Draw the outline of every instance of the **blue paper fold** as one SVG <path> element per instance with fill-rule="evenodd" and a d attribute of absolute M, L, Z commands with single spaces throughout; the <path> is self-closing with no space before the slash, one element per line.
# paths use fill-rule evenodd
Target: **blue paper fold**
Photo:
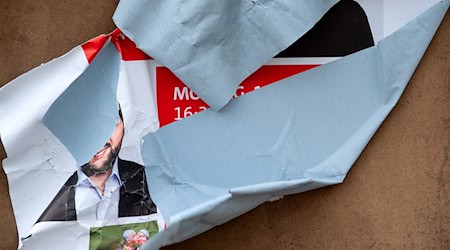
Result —
<path fill-rule="evenodd" d="M 113 17 L 114 21 L 124 34 L 136 43 L 139 48 L 167 67 L 203 100 L 215 110 L 219 110 L 228 103 L 240 83 L 264 64 L 277 54 L 285 49 L 310 29 L 338 0 L 309 1 L 305 0 L 246 0 L 212 1 L 198 0 L 184 1 L 180 0 L 172 1 L 144 0 L 146 1 L 121 1 Z"/>
<path fill-rule="evenodd" d="M 52 132 L 66 147 L 72 154 L 79 166 L 87 162 L 105 143 L 112 133 L 118 120 L 118 110 L 116 93 L 119 71 L 120 56 L 115 47 L 112 43 L 107 42 L 92 62 L 87 68 L 58 98 L 51 106 L 43 118 L 43 122 Z"/>
<path fill-rule="evenodd" d="M 208 110 L 164 127 L 144 137 L 142 152 L 152 197 L 165 216 L 168 228 L 150 240 L 145 249 L 154 249 L 166 244 L 183 240 L 229 220 L 274 197 L 296 193 L 342 182 L 350 168 L 388 114 L 396 104 L 425 51 L 448 8 L 450 1 L 441 1 L 399 30 L 381 41 L 378 45 L 276 83 L 233 100 L 219 112 Z"/>

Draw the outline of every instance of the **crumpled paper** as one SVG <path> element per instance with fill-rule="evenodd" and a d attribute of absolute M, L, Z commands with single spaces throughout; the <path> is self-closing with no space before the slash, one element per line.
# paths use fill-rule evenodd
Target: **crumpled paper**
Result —
<path fill-rule="evenodd" d="M 145 248 L 152 249 L 188 238 L 233 218 L 272 198 L 308 190 L 341 182 L 351 166 L 378 127 L 398 100 L 448 7 L 450 1 L 442 1 L 375 46 L 237 98 L 219 112 L 209 110 L 168 125 L 144 137 L 142 153 L 144 158 L 151 196 L 162 210 L 167 223 L 167 229 L 153 237 Z M 57 115 L 52 119 L 44 119 L 51 131 L 40 123 L 43 114 L 57 102 L 66 108 L 71 84 L 86 68 L 81 65 L 66 67 L 75 77 L 63 81 L 48 99 L 37 98 L 34 90 L 24 91 L 38 105 L 20 104 L 16 110 L 28 110 L 32 115 L 25 117 L 5 111 L 22 101 L 13 95 L 13 89 L 25 89 L 26 74 L 14 88 L 5 87 L 0 90 L 0 112 L 9 115 L 0 117 L 0 130 L 8 156 L 5 162 L 5 170 L 9 178 L 26 176 L 32 181 L 33 174 L 44 171 L 56 175 L 71 173 L 75 168 L 75 161 L 68 166 L 60 166 L 61 157 L 74 157 L 60 148 L 75 148 L 84 146 L 72 141 L 54 137 L 59 127 L 52 122 L 58 122 Z M 36 241 L 45 244 L 45 238 L 59 234 L 67 235 L 63 228 L 73 232 L 71 240 L 77 242 L 89 236 L 79 230 L 86 229 L 77 222 L 62 222 L 53 225 L 39 223 L 34 227 L 25 247 L 31 248 Z M 70 112 L 59 112 L 65 120 L 67 115 L 75 117 L 85 112 L 92 112 L 96 115 L 89 115 L 100 131 L 108 131 L 115 119 L 103 119 L 99 110 L 76 107 Z M 91 127 L 80 123 L 76 132 L 86 144 L 104 142 L 107 136 L 99 139 L 90 137 Z M 45 159 L 31 169 L 25 169 L 19 165 L 24 156 L 30 162 L 36 162 L 33 156 L 43 154 Z M 31 141 L 34 145 L 26 145 L 27 154 L 23 154 L 22 144 L 13 142 L 18 139 Z M 98 90 L 111 90 L 116 83 L 111 81 Z M 16 197 L 24 194 L 23 190 L 16 189 L 10 193 Z M 39 138 L 33 134 L 37 131 L 45 135 Z M 59 187 L 62 181 L 56 179 L 54 186 Z M 50 111 L 43 117 L 51 117 L 54 111 Z M 45 90 L 53 87 L 40 83 Z M 37 209 L 41 209 L 43 204 L 36 204 Z M 65 57 L 59 60 L 64 66 Z M 95 100 L 88 105 L 98 105 Z M 71 57 L 80 56 L 72 52 Z M 57 67 L 52 63 L 46 67 Z M 23 213 L 21 221 L 28 215 Z"/>
<path fill-rule="evenodd" d="M 87 68 L 58 98 L 50 107 L 43 118 L 43 122 L 52 132 L 67 148 L 73 154 L 78 166 L 86 163 L 98 149 L 102 147 L 107 138 L 111 135 L 118 120 L 117 115 L 117 100 L 116 93 L 119 71 L 120 56 L 111 42 L 107 42 L 103 48 Z M 85 135 L 93 139 L 92 143 L 87 143 L 84 141 Z M 101 131 L 97 129 L 105 125 Z M 80 127 L 87 128 L 83 130 L 79 130 Z M 66 115 L 66 113 L 71 113 L 71 115 Z M 81 110 L 87 112 L 79 112 Z"/>
<path fill-rule="evenodd" d="M 220 113 L 209 110 L 164 127 L 145 137 L 142 152 L 153 197 L 163 211 L 168 227 L 151 241 L 147 249 L 183 240 L 229 220 L 272 198 L 305 191 L 342 182 L 346 174 L 365 146 L 399 99 L 449 6 L 449 1 L 441 1 L 409 23 L 372 47 L 278 82 L 259 90 L 232 100 Z"/>
<path fill-rule="evenodd" d="M 305 33 L 338 1 L 336 0 L 309 1 L 301 0 L 291 0 L 273 1 L 269 0 L 193 1 L 148 1 L 121 1 L 114 15 L 113 19 L 122 32 L 135 42 L 139 48 L 167 67 L 203 100 L 215 110 L 219 110 L 229 102 L 237 87 L 242 81 L 274 56 L 285 49 Z"/>

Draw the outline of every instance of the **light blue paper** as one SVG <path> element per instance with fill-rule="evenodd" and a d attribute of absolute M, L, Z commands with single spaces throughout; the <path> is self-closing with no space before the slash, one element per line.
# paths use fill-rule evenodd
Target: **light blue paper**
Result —
<path fill-rule="evenodd" d="M 168 226 L 166 230 L 154 236 L 144 249 L 156 249 L 163 245 L 183 240 L 229 220 L 274 197 L 297 193 L 342 182 L 348 171 L 377 129 L 398 101 L 448 8 L 450 1 L 442 1 L 396 32 L 381 41 L 378 45 L 276 83 L 233 100 L 219 112 L 208 110 L 163 127 L 154 133 L 145 136 L 142 150 L 151 196 L 163 213 Z"/>
<path fill-rule="evenodd" d="M 116 125 L 118 120 L 118 113 L 116 93 L 119 70 L 120 56 L 113 44 L 108 41 L 89 66 L 61 95 L 51 106 L 43 118 L 43 122 L 52 132 L 66 147 L 72 154 L 78 165 L 84 164 L 101 148 L 110 136 Z"/>
<path fill-rule="evenodd" d="M 113 18 L 117 26 L 142 50 L 167 67 L 195 92 L 198 96 L 215 110 L 219 110 L 228 103 L 240 83 L 251 74 L 277 54 L 285 49 L 310 29 L 338 0 L 332 0 L 310 1 L 306 0 L 238 0 L 216 1 L 212 0 L 170 1 L 148 0 L 144 1 L 120 1 Z"/>
<path fill-rule="evenodd" d="M 155 249 L 164 245 L 184 240 L 240 215 L 272 198 L 306 191 L 342 182 L 346 174 L 377 129 L 397 102 L 433 36 L 449 5 L 448 1 L 442 1 L 398 31 L 381 41 L 378 45 L 273 84 L 235 99 L 219 112 L 208 110 L 168 125 L 145 137 L 142 150 L 150 193 L 166 220 L 167 228 L 150 239 L 144 249 Z M 110 43 L 102 51 L 86 72 L 76 80 L 52 106 L 44 118 L 46 124 L 73 154 L 79 163 L 86 162 L 112 132 L 117 116 L 115 88 L 116 88 L 119 56 Z M 96 91 L 95 96 L 101 99 L 89 98 L 92 91 Z M 88 72 L 95 69 L 103 73 Z"/>

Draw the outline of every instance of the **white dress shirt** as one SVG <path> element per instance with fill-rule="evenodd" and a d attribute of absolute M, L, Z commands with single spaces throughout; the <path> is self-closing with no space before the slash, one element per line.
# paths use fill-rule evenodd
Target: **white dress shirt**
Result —
<path fill-rule="evenodd" d="M 78 176 L 75 192 L 75 205 L 77 216 L 77 220 L 81 221 L 117 219 L 119 213 L 118 209 L 119 205 L 121 180 L 118 170 L 118 161 L 117 158 L 112 168 L 112 172 L 106 181 L 103 196 L 101 193 L 93 184 L 89 178 L 80 168 L 77 172 Z"/>

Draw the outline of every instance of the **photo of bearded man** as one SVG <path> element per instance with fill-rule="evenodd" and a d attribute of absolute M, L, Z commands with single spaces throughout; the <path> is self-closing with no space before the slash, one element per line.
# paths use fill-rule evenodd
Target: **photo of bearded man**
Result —
<path fill-rule="evenodd" d="M 124 217 L 148 215 L 157 212 L 156 206 L 151 199 L 149 193 L 146 179 L 144 166 L 134 162 L 123 160 L 118 157 L 125 131 L 122 114 L 119 108 L 119 120 L 111 136 L 102 148 L 85 164 L 80 167 L 66 182 L 49 205 L 42 214 L 37 222 L 50 221 L 72 221 L 77 220 L 81 221 L 104 220 L 116 219 L 120 217 Z"/>

